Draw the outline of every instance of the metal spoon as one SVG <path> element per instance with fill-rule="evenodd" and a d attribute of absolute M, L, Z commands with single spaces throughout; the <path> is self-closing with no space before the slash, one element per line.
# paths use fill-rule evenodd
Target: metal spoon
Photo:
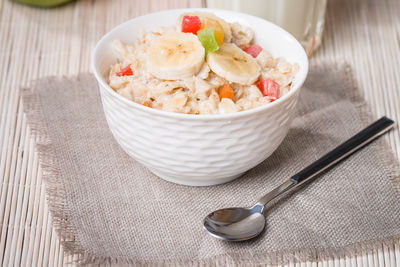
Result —
<path fill-rule="evenodd" d="M 386 117 L 385 116 L 373 123 L 340 145 L 316 161 L 293 176 L 281 185 L 274 189 L 259 200 L 255 205 L 250 208 L 229 208 L 217 210 L 205 217 L 204 222 L 204 228 L 208 233 L 217 238 L 228 241 L 241 241 L 250 239 L 259 235 L 265 227 L 265 205 L 277 197 L 296 188 L 301 184 L 317 175 L 369 143 L 373 140 L 389 130 L 394 126 L 394 121 Z"/>

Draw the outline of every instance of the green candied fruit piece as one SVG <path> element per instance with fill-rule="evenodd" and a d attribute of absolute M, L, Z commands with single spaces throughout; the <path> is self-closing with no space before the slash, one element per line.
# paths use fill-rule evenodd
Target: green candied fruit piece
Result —
<path fill-rule="evenodd" d="M 197 34 L 198 37 L 200 41 L 205 49 L 206 54 L 209 53 L 217 51 L 219 48 L 215 35 L 215 30 L 212 28 L 208 28 L 210 29 L 203 29 L 198 31 Z"/>

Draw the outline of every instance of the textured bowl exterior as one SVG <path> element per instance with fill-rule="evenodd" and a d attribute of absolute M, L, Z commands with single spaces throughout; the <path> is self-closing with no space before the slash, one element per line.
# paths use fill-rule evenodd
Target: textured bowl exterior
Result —
<path fill-rule="evenodd" d="M 249 116 L 224 120 L 210 120 L 184 119 L 169 117 L 154 116 L 146 111 L 127 104 L 116 97 L 100 85 L 101 96 L 104 110 L 109 127 L 116 140 L 127 153 L 154 173 L 167 180 L 183 184 L 194 185 L 209 185 L 229 181 L 255 166 L 272 154 L 282 141 L 287 132 L 296 103 L 298 94 L 294 94 L 290 98 L 271 109 Z"/>
<path fill-rule="evenodd" d="M 103 44 L 97 46 L 94 54 L 93 69 L 99 85 L 104 112 L 110 129 L 117 142 L 128 154 L 158 176 L 166 180 L 180 184 L 200 186 L 219 184 L 232 180 L 263 161 L 273 153 L 283 140 L 287 133 L 294 112 L 300 89 L 308 70 L 308 63 L 305 55 L 301 55 L 300 72 L 303 77 L 297 83 L 292 91 L 275 102 L 253 110 L 226 115 L 197 115 L 179 114 L 160 111 L 145 107 L 125 99 L 116 93 L 107 85 L 106 80 L 111 54 L 99 59 L 99 55 L 107 52 L 107 47 L 104 43 L 115 36 L 107 36 L 106 41 L 102 40 Z M 177 14 L 193 10 L 177 10 L 159 13 L 167 18 L 172 17 L 176 20 Z M 215 15 L 230 16 L 230 12 L 214 10 Z M 303 49 L 296 41 L 293 46 L 290 42 L 286 47 L 296 49 Z M 273 30 L 276 26 L 265 21 Z"/>

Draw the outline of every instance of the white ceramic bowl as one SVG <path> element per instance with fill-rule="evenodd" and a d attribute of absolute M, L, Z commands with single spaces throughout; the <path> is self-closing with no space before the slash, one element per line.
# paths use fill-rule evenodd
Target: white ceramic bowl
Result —
<path fill-rule="evenodd" d="M 92 58 L 92 68 L 99 85 L 104 112 L 110 129 L 116 140 L 127 153 L 158 176 L 166 180 L 180 184 L 196 186 L 214 185 L 230 181 L 238 177 L 270 156 L 286 136 L 296 104 L 299 92 L 308 72 L 308 59 L 301 45 L 288 33 L 276 25 L 257 17 L 230 11 L 210 9 L 179 9 L 153 13 L 130 20 L 114 28 L 101 39 L 96 46 Z M 194 11 L 211 12 L 229 22 L 237 22 L 251 27 L 255 32 L 256 42 L 275 57 L 282 56 L 292 63 L 297 63 L 300 67 L 290 92 L 271 104 L 238 113 L 222 115 L 197 115 L 172 113 L 146 107 L 124 98 L 111 89 L 107 83 L 110 66 L 116 62 L 117 58 L 112 51 L 111 44 L 114 39 L 120 39 L 126 43 L 131 43 L 140 36 L 140 31 L 175 24 L 180 14 Z"/>

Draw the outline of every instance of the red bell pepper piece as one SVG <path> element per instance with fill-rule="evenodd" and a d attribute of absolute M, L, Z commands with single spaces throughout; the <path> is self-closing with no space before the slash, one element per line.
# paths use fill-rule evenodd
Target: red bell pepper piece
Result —
<path fill-rule="evenodd" d="M 198 32 L 201 28 L 201 21 L 199 17 L 197 16 L 184 16 L 182 22 L 182 24 L 181 31 L 187 33 L 192 33 L 196 35 L 197 35 L 197 30 Z"/>
<path fill-rule="evenodd" d="M 249 54 L 254 58 L 256 58 L 262 50 L 263 50 L 261 46 L 257 45 L 252 45 L 250 46 L 245 48 L 242 50 Z"/>
<path fill-rule="evenodd" d="M 268 96 L 272 102 L 276 100 L 280 97 L 280 88 L 279 84 L 272 80 L 268 79 L 262 79 L 257 82 L 257 86 L 264 96 Z"/>
<path fill-rule="evenodd" d="M 133 72 L 131 68 L 130 69 L 131 64 L 130 64 L 124 68 L 119 72 L 118 71 L 117 76 L 121 77 L 122 76 L 129 76 L 133 75 Z"/>

